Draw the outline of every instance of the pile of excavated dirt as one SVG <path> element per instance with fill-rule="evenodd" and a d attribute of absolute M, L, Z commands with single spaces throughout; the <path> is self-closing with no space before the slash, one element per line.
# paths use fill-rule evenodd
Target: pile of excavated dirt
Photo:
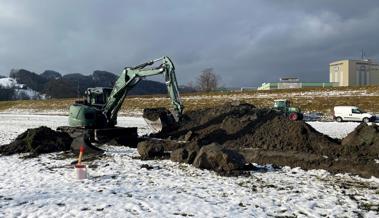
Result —
<path fill-rule="evenodd" d="M 67 133 L 59 132 L 53 130 L 47 127 L 43 126 L 42 127 L 31 129 L 29 129 L 21 134 L 12 142 L 8 144 L 0 146 L 0 154 L 5 155 L 9 155 L 21 153 L 31 153 L 30 156 L 38 156 L 39 154 L 46 153 L 61 151 L 65 151 L 70 150 L 70 146 L 72 139 Z"/>
<path fill-rule="evenodd" d="M 291 123 L 286 121 L 281 118 L 276 118 L 271 121 L 255 131 L 249 139 L 252 143 L 249 148 L 240 148 L 241 153 L 244 155 L 247 161 L 263 164 L 274 163 L 280 165 L 284 165 L 306 169 L 324 169 L 334 173 L 353 173 L 364 177 L 379 176 L 378 164 L 376 162 L 379 156 L 378 144 L 372 138 L 379 139 L 378 129 L 376 125 L 368 126 L 366 123 L 359 126 L 342 141 L 333 139 L 319 133 L 306 123 L 300 122 Z M 362 138 L 370 138 L 368 143 L 362 143 Z M 283 130 L 276 129 L 269 131 L 274 126 L 280 126 Z M 256 139 L 256 143 L 252 142 Z"/>
<path fill-rule="evenodd" d="M 202 147 L 212 143 L 216 143 L 225 148 L 237 151 L 241 154 L 247 163 L 271 164 L 295 167 L 300 167 L 304 169 L 325 169 L 334 173 L 354 173 L 365 177 L 374 176 L 379 176 L 379 169 L 376 161 L 379 157 L 379 134 L 377 125 L 369 126 L 362 124 L 342 141 L 331 138 L 319 132 L 303 121 L 291 121 L 275 110 L 264 108 L 257 108 L 249 104 L 229 103 L 219 107 L 199 110 L 187 113 L 177 129 L 173 131 L 159 133 L 153 136 L 162 138 L 186 141 L 186 145 L 179 148 L 171 153 L 171 160 L 193 164 Z M 236 160 L 239 164 L 242 160 Z"/>

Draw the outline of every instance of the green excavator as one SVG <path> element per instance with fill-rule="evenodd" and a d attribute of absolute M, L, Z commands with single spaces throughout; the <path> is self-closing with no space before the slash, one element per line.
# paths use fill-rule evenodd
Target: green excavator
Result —
<path fill-rule="evenodd" d="M 92 142 L 104 143 L 115 139 L 120 144 L 126 144 L 130 145 L 137 142 L 137 128 L 131 127 L 127 128 L 123 127 L 117 127 L 117 115 L 129 91 L 139 83 L 145 77 L 163 74 L 172 106 L 174 110 L 173 114 L 168 110 L 164 108 L 155 108 L 145 109 L 143 116 L 149 125 L 157 132 L 174 127 L 177 122 L 181 120 L 184 107 L 180 98 L 175 72 L 175 68 L 173 63 L 169 57 L 164 56 L 160 58 L 144 63 L 134 67 L 125 67 L 118 79 L 117 79 L 113 88 L 102 87 L 90 88 L 86 90 L 84 99 L 76 102 L 70 106 L 69 113 L 69 126 L 58 127 L 58 130 L 69 133 L 74 139 L 71 147 L 74 151 L 79 149 L 79 147 Z"/>

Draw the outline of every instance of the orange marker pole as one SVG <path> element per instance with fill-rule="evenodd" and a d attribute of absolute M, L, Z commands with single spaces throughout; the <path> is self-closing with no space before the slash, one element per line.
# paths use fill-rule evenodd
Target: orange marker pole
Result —
<path fill-rule="evenodd" d="M 81 162 L 83 155 L 85 149 L 84 146 L 80 146 L 80 151 L 77 165 L 81 165 Z"/>

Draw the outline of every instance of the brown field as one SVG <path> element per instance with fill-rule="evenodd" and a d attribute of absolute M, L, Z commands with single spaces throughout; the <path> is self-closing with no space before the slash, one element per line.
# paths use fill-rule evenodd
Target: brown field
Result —
<path fill-rule="evenodd" d="M 187 111 L 218 106 L 230 101 L 238 101 L 250 103 L 260 107 L 271 107 L 274 99 L 278 99 L 283 98 L 291 100 L 293 106 L 297 106 L 306 112 L 319 112 L 331 115 L 333 106 L 340 105 L 356 105 L 367 111 L 375 112 L 379 112 L 379 86 L 367 86 L 365 87 L 320 88 L 308 89 L 276 90 L 268 91 L 248 91 L 244 92 L 232 91 L 228 91 L 205 93 L 192 93 L 182 94 L 183 103 Z M 28 110 L 37 112 L 52 111 L 59 111 L 63 113 L 67 112 L 70 105 L 74 103 L 76 99 L 50 99 L 48 100 L 31 100 L 9 101 L 0 101 L 0 111 L 21 110 Z M 170 107 L 170 102 L 166 95 L 151 95 L 149 96 L 128 96 L 122 107 L 121 112 L 126 113 L 140 111 L 144 108 L 151 107 Z"/>

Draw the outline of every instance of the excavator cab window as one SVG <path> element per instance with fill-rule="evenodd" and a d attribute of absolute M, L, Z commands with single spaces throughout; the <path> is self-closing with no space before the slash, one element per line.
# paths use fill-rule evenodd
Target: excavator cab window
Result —
<path fill-rule="evenodd" d="M 86 100 L 87 104 L 98 107 L 101 107 L 107 103 L 107 100 L 111 93 L 112 89 L 110 88 L 100 87 L 96 87 L 98 88 L 90 88 L 85 92 L 86 96 Z"/>

